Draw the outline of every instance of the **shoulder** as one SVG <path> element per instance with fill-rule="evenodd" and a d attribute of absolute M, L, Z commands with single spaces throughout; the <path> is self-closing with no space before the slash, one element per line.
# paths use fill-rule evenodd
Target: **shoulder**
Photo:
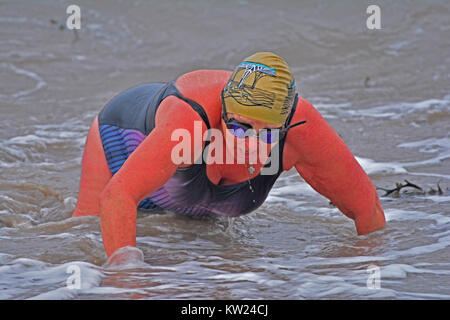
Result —
<path fill-rule="evenodd" d="M 310 115 L 313 113 L 317 112 L 317 111 L 311 103 L 303 97 L 299 96 L 296 108 L 291 124 L 299 121 L 306 120 L 308 119 L 304 119 L 298 120 L 303 117 L 304 118 Z"/>
<path fill-rule="evenodd" d="M 287 134 L 283 154 L 283 166 L 284 170 L 290 170 L 295 163 L 300 155 L 302 143 L 306 138 L 312 132 L 311 127 L 314 125 L 316 117 L 321 115 L 318 112 L 310 102 L 304 98 L 299 96 L 295 112 L 290 123 L 292 125 L 302 121 L 306 121 L 305 123 L 289 129 Z"/>
<path fill-rule="evenodd" d="M 316 108 L 309 101 L 304 98 L 299 96 L 295 112 L 292 119 L 290 124 L 294 124 L 301 121 L 306 121 L 306 123 L 295 127 L 289 130 L 288 141 L 289 143 L 296 139 L 295 138 L 312 132 L 311 129 L 324 122 L 324 120 L 322 116 Z"/>
<path fill-rule="evenodd" d="M 191 128 L 194 121 L 202 121 L 201 116 L 186 102 L 182 100 L 175 96 L 168 96 L 161 102 L 156 112 L 155 121 L 156 127 L 169 127 L 173 129 L 182 128 Z"/>
<path fill-rule="evenodd" d="M 207 88 L 220 86 L 223 87 L 229 79 L 233 71 L 225 70 L 202 69 L 189 72 L 181 75 L 177 78 L 176 83 L 177 88 L 184 93 L 185 90 L 187 94 L 188 93 L 195 93 L 196 90 Z"/>
<path fill-rule="evenodd" d="M 183 74 L 176 80 L 175 85 L 183 96 L 192 100 L 193 100 L 202 106 L 208 117 L 212 127 L 216 127 L 220 122 L 220 116 L 222 111 L 221 92 L 232 74 L 232 71 L 226 70 L 213 70 L 206 69 L 202 70 L 198 70 Z"/>
<path fill-rule="evenodd" d="M 303 121 L 307 122 L 303 124 L 289 129 L 287 138 L 289 142 L 299 133 L 304 131 L 309 125 L 308 120 L 310 120 L 313 113 L 317 111 L 309 101 L 304 98 L 299 96 L 298 99 L 294 114 L 290 122 L 290 125 L 295 125 L 293 124 Z"/>

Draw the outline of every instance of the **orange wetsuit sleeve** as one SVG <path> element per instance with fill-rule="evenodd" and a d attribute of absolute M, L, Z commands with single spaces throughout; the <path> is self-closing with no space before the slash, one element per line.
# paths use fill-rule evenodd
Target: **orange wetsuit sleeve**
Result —
<path fill-rule="evenodd" d="M 311 104 L 304 99 L 299 99 L 298 110 L 292 123 L 306 119 L 306 124 L 292 129 L 290 134 L 295 136 L 288 142 L 295 148 L 296 158 L 295 167 L 301 176 L 318 192 L 326 197 L 348 217 L 354 219 L 358 235 L 366 234 L 385 227 L 385 217 L 379 201 L 379 197 L 373 184 L 368 176 L 356 160 L 342 139 Z"/>
<path fill-rule="evenodd" d="M 200 121 L 202 125 L 202 133 L 207 129 L 200 116 L 185 102 L 172 96 L 165 99 L 158 108 L 155 121 L 155 127 L 151 132 L 129 157 L 123 165 L 114 175 L 103 191 L 100 197 L 100 221 L 104 247 L 108 256 L 123 246 L 136 246 L 136 224 L 137 206 L 141 201 L 155 192 L 173 175 L 178 167 L 172 160 L 171 155 L 173 147 L 181 141 L 172 141 L 171 136 L 175 129 L 184 129 L 189 131 L 191 138 L 191 146 L 196 146 L 193 142 L 194 136 L 194 121 Z M 196 151 L 192 148 L 192 155 Z"/>

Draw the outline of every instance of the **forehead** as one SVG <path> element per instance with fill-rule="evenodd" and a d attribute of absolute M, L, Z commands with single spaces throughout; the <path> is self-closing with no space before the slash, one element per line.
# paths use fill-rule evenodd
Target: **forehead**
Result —
<path fill-rule="evenodd" d="M 281 126 L 262 121 L 253 119 L 243 116 L 232 113 L 227 113 L 235 119 L 242 122 L 250 124 L 253 126 L 255 126 L 267 128 L 278 128 Z"/>

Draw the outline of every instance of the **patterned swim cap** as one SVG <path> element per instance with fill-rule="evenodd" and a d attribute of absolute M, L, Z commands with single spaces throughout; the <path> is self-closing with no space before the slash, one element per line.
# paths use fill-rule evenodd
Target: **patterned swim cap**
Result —
<path fill-rule="evenodd" d="M 295 95 L 295 80 L 287 64 L 282 58 L 275 54 L 270 52 L 258 52 L 248 57 L 236 67 L 230 79 L 223 90 L 223 96 L 226 112 L 232 113 L 273 124 L 280 125 L 284 125 L 289 114 L 293 106 Z"/>

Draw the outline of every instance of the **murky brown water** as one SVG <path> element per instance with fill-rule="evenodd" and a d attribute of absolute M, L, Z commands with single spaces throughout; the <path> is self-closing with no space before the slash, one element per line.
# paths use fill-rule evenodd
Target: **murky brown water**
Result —
<path fill-rule="evenodd" d="M 384 1 L 380 3 L 382 30 L 367 30 L 366 23 L 368 2 L 360 1 L 156 1 L 100 1 L 76 1 L 81 8 L 82 24 L 78 34 L 64 28 L 69 1 L 0 1 L 0 298 L 105 299 L 116 298 L 281 299 L 450 298 L 450 37 L 450 4 L 446 1 Z M 261 50 L 275 51 L 286 59 L 294 72 L 301 95 L 312 102 L 343 138 L 378 187 L 391 188 L 406 179 L 424 188 L 424 193 L 405 188 L 398 196 L 380 197 L 389 223 L 384 230 L 360 238 L 356 235 L 353 223 L 308 186 L 295 172 L 284 173 L 276 184 L 264 206 L 252 214 L 231 220 L 224 218 L 192 219 L 172 214 L 139 214 L 137 245 L 144 251 L 147 267 L 118 271 L 103 269 L 106 258 L 102 244 L 98 217 L 70 219 L 76 201 L 84 142 L 91 120 L 108 100 L 120 91 L 140 83 L 170 80 L 185 72 L 200 68 L 231 69 L 244 57 Z M 68 268 L 74 264 L 81 269 L 81 290 L 67 289 Z M 369 265 L 380 267 L 381 289 L 367 289 Z M 428 192 L 438 184 L 443 192 Z"/>

